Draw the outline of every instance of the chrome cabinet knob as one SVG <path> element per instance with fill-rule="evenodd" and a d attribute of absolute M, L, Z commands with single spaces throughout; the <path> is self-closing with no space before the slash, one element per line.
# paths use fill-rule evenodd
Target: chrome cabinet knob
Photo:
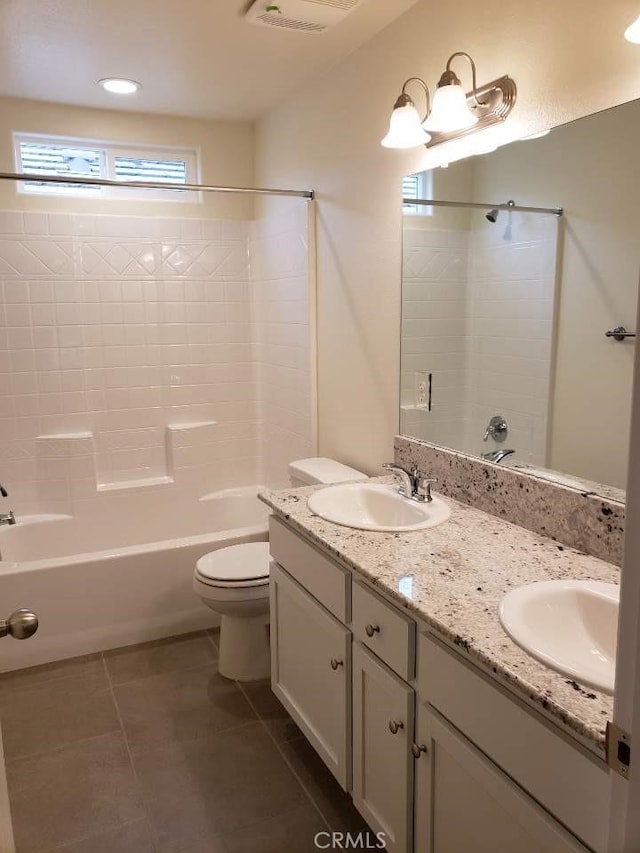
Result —
<path fill-rule="evenodd" d="M 419 759 L 422 753 L 427 753 L 427 747 L 423 745 L 418 745 L 414 743 L 412 746 L 412 753 L 415 759 Z"/>
<path fill-rule="evenodd" d="M 10 634 L 13 638 L 22 640 L 30 638 L 38 629 L 38 618 L 35 613 L 23 608 L 12 613 L 7 620 L 0 620 L 0 637 L 4 637 Z"/>
<path fill-rule="evenodd" d="M 330 664 L 332 669 L 335 671 L 340 667 L 343 666 L 343 661 L 336 658 L 332 658 Z"/>
<path fill-rule="evenodd" d="M 365 627 L 365 631 L 368 637 L 372 638 L 375 634 L 380 632 L 380 627 L 377 625 L 367 624 Z"/>
<path fill-rule="evenodd" d="M 404 728 L 404 724 L 402 721 L 398 721 L 390 720 L 389 723 L 389 729 L 392 734 L 397 734 L 399 730 Z"/>

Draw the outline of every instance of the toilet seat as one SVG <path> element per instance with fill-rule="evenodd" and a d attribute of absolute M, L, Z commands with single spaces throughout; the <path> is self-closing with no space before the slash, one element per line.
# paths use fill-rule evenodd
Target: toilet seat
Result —
<path fill-rule="evenodd" d="M 206 554 L 196 562 L 195 576 L 200 582 L 212 587 L 241 589 L 267 586 L 269 578 L 269 542 L 255 542 L 229 546 Z"/>

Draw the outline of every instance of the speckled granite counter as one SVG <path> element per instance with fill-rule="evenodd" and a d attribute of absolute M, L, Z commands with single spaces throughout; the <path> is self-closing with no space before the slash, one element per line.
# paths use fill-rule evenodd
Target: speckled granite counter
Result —
<path fill-rule="evenodd" d="M 313 515 L 307 506 L 307 497 L 320 486 L 278 491 L 263 490 L 259 497 L 288 523 L 387 594 L 459 648 L 460 654 L 483 665 L 498 681 L 564 727 L 591 749 L 604 757 L 606 721 L 612 717 L 613 698 L 585 688 L 542 665 L 521 650 L 505 635 L 497 616 L 498 604 L 505 593 L 514 587 L 540 580 L 569 578 L 619 582 L 618 568 L 473 508 L 444 497 L 453 509 L 450 520 L 430 530 L 407 533 L 376 533 L 338 526 Z M 373 482 L 390 482 L 390 478 L 379 478 Z"/>

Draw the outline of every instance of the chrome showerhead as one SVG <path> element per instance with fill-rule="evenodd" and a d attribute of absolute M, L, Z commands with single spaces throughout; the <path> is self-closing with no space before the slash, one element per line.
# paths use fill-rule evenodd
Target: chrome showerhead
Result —
<path fill-rule="evenodd" d="M 499 210 L 497 209 L 492 209 L 485 215 L 487 220 L 492 223 L 496 222 L 499 214 Z"/>

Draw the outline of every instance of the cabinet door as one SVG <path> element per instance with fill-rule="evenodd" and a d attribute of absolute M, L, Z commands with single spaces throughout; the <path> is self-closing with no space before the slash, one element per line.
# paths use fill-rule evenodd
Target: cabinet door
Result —
<path fill-rule="evenodd" d="M 387 851 L 406 853 L 411 849 L 413 790 L 413 762 L 411 751 L 413 728 L 414 692 L 409 686 L 392 673 L 390 669 L 358 643 L 353 645 L 353 802 L 374 831 L 383 833 Z"/>
<path fill-rule="evenodd" d="M 351 777 L 351 633 L 326 611 L 277 565 L 272 563 L 270 577 L 271 684 L 273 690 L 344 789 L 350 791 Z"/>
<path fill-rule="evenodd" d="M 420 757 L 416 759 L 415 853 L 500 853 L 510 851 L 521 853 L 587 853 L 587 849 L 455 729 L 435 711 L 419 703 L 417 711 L 415 753 L 420 749 Z"/>

